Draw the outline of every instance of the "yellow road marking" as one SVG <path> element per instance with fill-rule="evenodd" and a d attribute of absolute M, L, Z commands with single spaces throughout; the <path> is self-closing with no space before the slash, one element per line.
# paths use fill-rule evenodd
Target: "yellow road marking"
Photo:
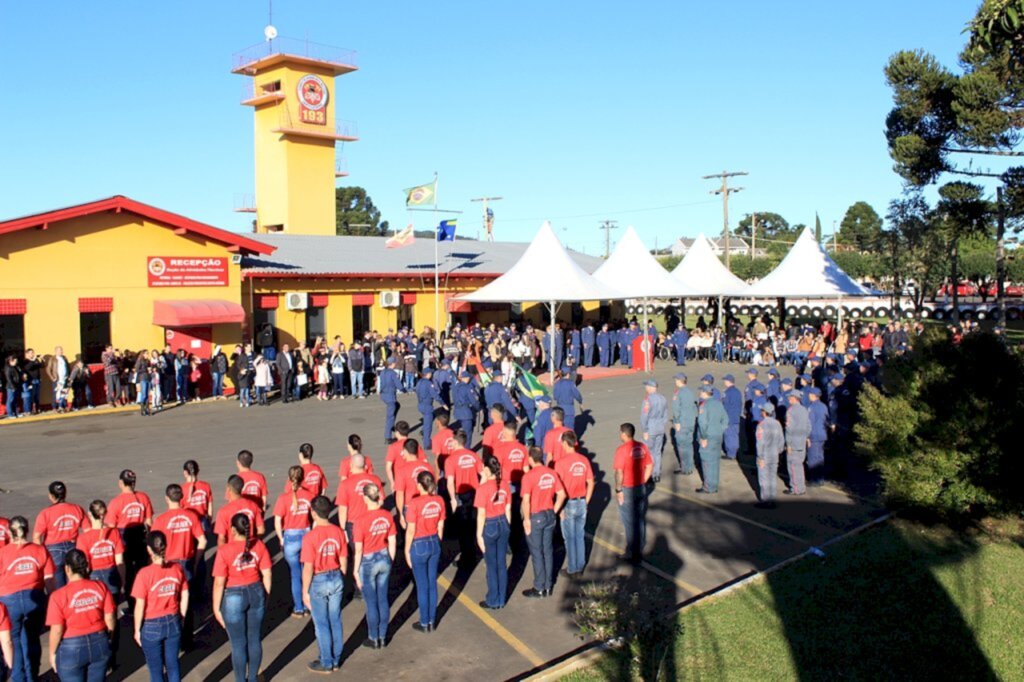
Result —
<path fill-rule="evenodd" d="M 446 590 L 454 590 L 457 600 L 510 646 L 523 656 L 535 667 L 543 664 L 547 661 L 541 657 L 496 620 L 487 612 L 469 598 L 458 588 L 453 586 L 451 582 L 440 574 L 437 582 Z"/>
<path fill-rule="evenodd" d="M 656 487 L 654 492 L 664 493 L 694 504 L 704 507 L 775 534 L 808 546 L 812 545 L 808 541 L 786 532 L 761 523 L 741 515 L 721 508 L 713 504 L 668 490 Z"/>
<path fill-rule="evenodd" d="M 703 591 L 689 583 L 664 571 L 645 561 L 641 561 L 641 566 L 646 570 L 659 577 L 675 584 L 692 595 L 697 595 L 702 593 Z M 591 533 L 587 533 L 594 543 L 616 553 L 620 554 L 624 553 L 624 549 L 595 536 Z"/>

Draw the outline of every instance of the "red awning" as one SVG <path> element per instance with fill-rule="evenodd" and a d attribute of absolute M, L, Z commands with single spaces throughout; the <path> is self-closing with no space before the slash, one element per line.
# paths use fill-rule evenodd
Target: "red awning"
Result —
<path fill-rule="evenodd" d="M 228 301 L 215 299 L 199 299 L 197 300 L 159 300 L 154 302 L 153 324 L 164 327 L 186 327 L 225 323 L 242 323 L 245 318 L 245 312 L 240 304 Z"/>

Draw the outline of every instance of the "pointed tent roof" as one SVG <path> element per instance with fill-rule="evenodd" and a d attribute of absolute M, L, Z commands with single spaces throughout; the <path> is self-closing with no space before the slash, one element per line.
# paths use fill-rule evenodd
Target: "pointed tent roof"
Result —
<path fill-rule="evenodd" d="M 805 228 L 781 263 L 770 273 L 749 287 L 744 295 L 750 297 L 830 298 L 845 296 L 865 296 L 870 294 L 841 269 L 831 258 L 813 236 L 809 228 Z"/>
<path fill-rule="evenodd" d="M 459 300 L 471 302 L 520 302 L 524 301 L 567 302 L 598 300 L 615 300 L 625 298 L 617 289 L 596 280 L 569 256 L 555 234 L 549 222 L 545 221 L 537 234 L 518 261 L 502 276 L 474 292 L 458 297 Z"/>
<path fill-rule="evenodd" d="M 594 278 L 617 289 L 630 298 L 694 296 L 699 292 L 671 275 L 655 258 L 648 250 L 633 227 L 629 226 L 627 230 L 608 259 L 592 274 Z"/>
<path fill-rule="evenodd" d="M 713 251 L 710 243 L 702 232 L 697 237 L 682 260 L 671 273 L 676 278 L 688 287 L 695 290 L 699 296 L 736 296 L 744 294 L 748 286 L 745 282 L 728 270 Z"/>

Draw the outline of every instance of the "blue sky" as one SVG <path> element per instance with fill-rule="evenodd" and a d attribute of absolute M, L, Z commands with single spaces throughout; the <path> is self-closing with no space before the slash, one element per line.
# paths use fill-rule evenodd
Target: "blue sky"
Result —
<path fill-rule="evenodd" d="M 546 217 L 570 246 L 595 254 L 603 248 L 602 217 L 634 225 L 650 247 L 701 232 L 721 232 L 721 204 L 701 176 L 726 169 L 750 172 L 729 204 L 733 224 L 748 211 L 778 211 L 791 222 L 812 223 L 818 210 L 825 233 L 856 200 L 867 200 L 881 213 L 902 188 L 887 154 L 883 131 L 891 100 L 881 68 L 896 49 L 924 47 L 952 67 L 976 3 L 926 0 L 865 0 L 854 3 L 742 0 L 730 3 L 666 2 L 365 2 L 277 0 L 272 11 L 279 34 L 356 49 L 360 71 L 337 79 L 338 117 L 357 121 L 361 141 L 345 146 L 351 184 L 364 185 L 393 226 L 433 227 L 429 214 L 407 214 L 401 189 L 439 176 L 442 207 L 464 211 L 459 228 L 473 237 L 481 221 L 471 197 L 498 194 L 496 236 L 503 240 L 528 240 Z M 121 193 L 227 229 L 246 230 L 249 216 L 231 212 L 235 194 L 252 193 L 252 110 L 239 105 L 245 79 L 229 73 L 231 54 L 261 40 L 268 13 L 265 1 L 172 2 L 0 2 L 0 61 L 5 68 L 0 165 L 0 219 Z"/>

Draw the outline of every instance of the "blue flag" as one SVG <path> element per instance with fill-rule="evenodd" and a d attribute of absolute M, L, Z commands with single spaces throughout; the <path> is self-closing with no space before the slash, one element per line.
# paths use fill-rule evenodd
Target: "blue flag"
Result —
<path fill-rule="evenodd" d="M 457 224 L 457 220 L 444 220 L 439 223 L 437 230 L 437 241 L 454 241 Z"/>

